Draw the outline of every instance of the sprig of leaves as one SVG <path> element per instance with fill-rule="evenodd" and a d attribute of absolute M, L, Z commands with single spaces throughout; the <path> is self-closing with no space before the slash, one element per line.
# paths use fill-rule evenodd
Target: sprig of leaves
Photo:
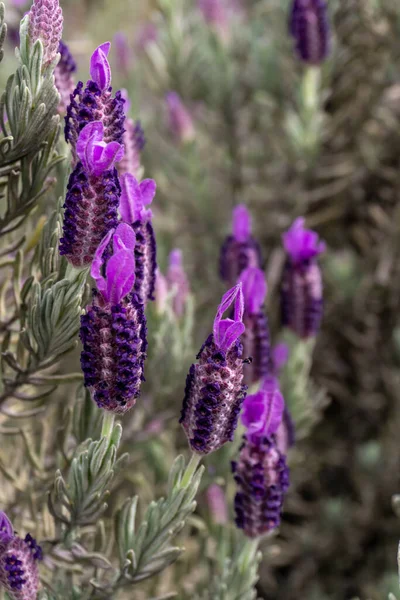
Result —
<path fill-rule="evenodd" d="M 3 3 L 0 3 L 0 62 L 2 61 L 4 54 L 3 46 L 6 38 L 7 32 L 7 25 L 5 22 L 5 7 Z"/>

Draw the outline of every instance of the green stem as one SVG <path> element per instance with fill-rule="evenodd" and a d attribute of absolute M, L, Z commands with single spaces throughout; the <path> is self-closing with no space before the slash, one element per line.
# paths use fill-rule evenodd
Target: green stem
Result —
<path fill-rule="evenodd" d="M 191 482 L 193 476 L 202 458 L 200 454 L 193 453 L 189 463 L 188 464 L 184 473 L 180 484 L 180 488 L 183 489 L 187 487 Z"/>
<path fill-rule="evenodd" d="M 318 110 L 319 104 L 320 76 L 321 72 L 319 67 L 308 67 L 305 71 L 302 83 L 302 99 L 303 107 L 307 115 L 308 114 L 313 114 Z"/>
<path fill-rule="evenodd" d="M 101 437 L 105 437 L 109 439 L 113 430 L 115 416 L 114 413 L 110 412 L 104 411 L 102 426 Z"/>
<path fill-rule="evenodd" d="M 239 568 L 241 572 L 246 572 L 248 569 L 250 564 L 255 560 L 257 553 L 258 549 L 259 539 L 257 538 L 254 539 L 246 538 L 243 546 L 240 559 L 238 562 Z"/>

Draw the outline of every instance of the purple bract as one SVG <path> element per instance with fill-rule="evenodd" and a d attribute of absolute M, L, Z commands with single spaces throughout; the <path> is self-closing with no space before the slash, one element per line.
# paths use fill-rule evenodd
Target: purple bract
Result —
<path fill-rule="evenodd" d="M 291 9 L 289 26 L 290 32 L 295 41 L 296 51 L 299 58 L 304 62 L 313 65 L 319 65 L 325 60 L 329 53 L 330 49 L 330 29 L 328 17 L 328 10 L 326 0 L 293 0 L 293 4 Z"/>

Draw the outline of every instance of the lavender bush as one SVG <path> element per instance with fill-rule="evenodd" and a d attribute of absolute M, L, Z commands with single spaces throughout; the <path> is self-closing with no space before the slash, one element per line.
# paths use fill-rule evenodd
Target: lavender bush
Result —
<path fill-rule="evenodd" d="M 0 344 L 0 597 L 9 600 L 193 599 L 198 600 L 298 599 L 317 600 L 395 600 L 399 595 L 396 559 L 400 528 L 398 425 L 399 330 L 398 73 L 400 10 L 389 0 L 259 0 L 246 3 L 239 0 L 159 0 L 149 3 L 58 0 L 11 1 L 0 5 L 0 57 L 1 63 L 0 140 Z"/>

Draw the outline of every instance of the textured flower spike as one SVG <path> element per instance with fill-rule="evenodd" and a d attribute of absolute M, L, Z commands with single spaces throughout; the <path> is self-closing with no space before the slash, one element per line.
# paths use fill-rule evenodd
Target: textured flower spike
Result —
<path fill-rule="evenodd" d="M 289 23 L 290 32 L 295 41 L 296 51 L 298 56 L 303 62 L 313 65 L 320 65 L 327 57 L 330 50 L 330 30 L 328 18 L 328 12 L 326 0 L 293 0 Z"/>
<path fill-rule="evenodd" d="M 123 414 L 133 407 L 140 392 L 141 383 L 144 378 L 144 363 L 147 348 L 146 333 L 146 322 L 142 304 L 131 291 L 135 278 L 134 250 L 136 239 L 131 227 L 125 224 L 120 224 L 115 231 L 110 231 L 102 241 L 97 250 L 93 261 L 91 273 L 96 282 L 98 291 L 93 291 L 92 304 L 87 307 L 85 315 L 81 317 L 80 337 L 83 347 L 81 362 L 85 385 L 90 389 L 94 400 L 100 408 L 118 414 Z M 112 241 L 112 254 L 104 266 L 103 255 Z"/>
<path fill-rule="evenodd" d="M 90 68 L 91 79 L 84 85 L 80 81 L 71 96 L 71 101 L 67 109 L 67 114 L 65 118 L 65 138 L 67 142 L 71 143 L 73 159 L 77 162 L 76 144 L 81 131 L 89 122 L 100 121 L 104 128 L 104 139 L 105 143 L 114 142 L 123 143 L 124 123 L 125 119 L 124 102 L 121 92 L 117 92 L 113 99 L 111 92 L 111 70 L 108 60 L 108 55 L 111 43 L 107 42 L 97 48 L 91 57 Z"/>
<path fill-rule="evenodd" d="M 143 168 L 141 164 L 141 154 L 146 142 L 143 130 L 139 121 L 135 121 L 130 118 L 126 118 L 125 125 L 125 130 L 123 138 L 123 142 L 125 149 L 125 153 L 124 158 L 119 165 L 118 170 L 120 175 L 127 173 L 134 175 L 137 179 L 141 179 L 143 172 Z M 128 94 L 126 90 L 121 90 L 121 95 L 125 102 L 124 106 L 125 114 L 129 112 L 131 103 Z"/>
<path fill-rule="evenodd" d="M 227 442 L 232 440 L 245 394 L 246 386 L 242 385 L 243 373 L 242 345 L 239 339 L 244 330 L 243 319 L 243 296 L 240 283 L 224 295 L 214 321 L 213 333 L 207 339 L 197 356 L 198 362 L 192 365 L 187 377 L 184 401 L 180 420 L 192 449 L 199 454 L 208 454 L 220 448 Z M 234 319 L 224 319 L 222 314 L 234 305 Z"/>
<path fill-rule="evenodd" d="M 229 285 L 233 285 L 237 280 L 242 271 L 249 267 L 254 267 L 261 268 L 261 252 L 259 244 L 253 237 L 251 231 L 251 218 L 247 208 L 243 205 L 239 205 L 233 211 L 233 228 L 232 235 L 227 237 L 221 249 L 220 264 L 220 275 L 223 281 L 227 282 Z"/>
<path fill-rule="evenodd" d="M 289 473 L 284 455 L 280 451 L 277 446 L 275 435 L 279 428 L 284 410 L 284 402 L 279 390 L 278 381 L 274 378 L 267 378 L 259 392 L 245 399 L 242 421 L 247 429 L 237 462 L 232 462 L 232 468 L 238 488 L 235 500 L 236 524 L 247 536 L 252 538 L 261 536 L 276 528 L 279 524 L 284 497 L 289 485 Z"/>
<path fill-rule="evenodd" d="M 43 62 L 44 66 L 50 64 L 56 57 L 59 50 L 59 44 L 61 39 L 63 26 L 63 17 L 62 10 L 59 4 L 59 0 L 34 0 L 28 15 L 29 21 L 28 33 L 32 45 L 39 39 L 43 45 Z"/>
<path fill-rule="evenodd" d="M 115 164 L 123 155 L 123 147 L 117 142 L 106 143 L 103 138 L 104 130 L 102 122 L 94 122 L 89 124 L 81 131 L 77 143 L 77 154 L 80 159 L 74 170 L 70 175 L 64 207 L 64 213 L 63 236 L 60 241 L 60 254 L 65 255 L 70 263 L 77 267 L 83 267 L 91 263 L 96 250 L 101 240 L 107 232 L 116 227 L 118 222 L 117 215 L 120 193 L 120 186 Z"/>
<path fill-rule="evenodd" d="M 193 141 L 195 137 L 195 131 L 192 118 L 187 109 L 184 105 L 180 97 L 176 92 L 171 91 L 166 94 L 166 100 L 168 112 L 170 129 L 176 140 L 183 144 Z"/>
<path fill-rule="evenodd" d="M 71 54 L 67 45 L 62 41 L 60 41 L 58 51 L 60 54 L 60 60 L 56 67 L 54 72 L 55 80 L 55 84 L 60 94 L 61 98 L 59 107 L 59 111 L 63 113 L 65 112 L 70 102 L 70 97 L 73 92 L 75 87 L 73 74 L 76 70 L 76 64 Z"/>
<path fill-rule="evenodd" d="M 281 297 L 282 323 L 291 329 L 301 338 L 308 338 L 316 335 L 319 329 L 322 316 L 323 304 L 323 289 L 321 272 L 317 260 L 318 255 L 325 251 L 325 244 L 319 240 L 318 235 L 314 232 L 304 228 L 304 218 L 298 218 L 287 233 L 283 234 L 283 243 L 287 254 L 287 258 L 282 280 Z"/>
<path fill-rule="evenodd" d="M 42 552 L 41 548 L 33 537 L 28 533 L 23 540 L 14 534 L 12 526 L 6 515 L 0 511 L 0 585 L 6 591 L 11 600 L 36 600 L 39 586 L 39 580 L 37 562 L 42 559 Z"/>
<path fill-rule="evenodd" d="M 151 222 L 152 212 L 146 207 L 151 204 L 156 192 L 156 182 L 149 178 L 139 183 L 132 174 L 126 173 L 121 178 L 121 185 L 122 189 L 120 209 L 122 220 L 131 226 L 136 236 L 135 256 L 136 266 L 136 277 L 134 290 L 144 305 L 149 300 L 154 300 L 154 293 L 157 264 L 156 255 L 156 242 L 153 227 Z"/>
<path fill-rule="evenodd" d="M 174 314 L 179 318 L 183 316 L 189 293 L 190 295 L 190 288 L 189 281 L 183 266 L 182 251 L 178 249 L 174 249 L 170 254 L 169 259 L 169 266 L 167 274 L 167 280 L 169 289 L 173 290 L 174 294 L 172 304 Z"/>
<path fill-rule="evenodd" d="M 246 385 L 250 385 L 267 376 L 271 371 L 271 358 L 269 325 L 267 316 L 264 312 L 263 307 L 267 291 L 267 285 L 265 276 L 262 270 L 254 267 L 249 267 L 242 272 L 239 279 L 242 283 L 243 289 L 245 311 L 244 314 L 244 323 L 246 328 L 242 340 L 244 351 L 244 356 L 252 359 L 244 367 L 244 380 Z"/>

